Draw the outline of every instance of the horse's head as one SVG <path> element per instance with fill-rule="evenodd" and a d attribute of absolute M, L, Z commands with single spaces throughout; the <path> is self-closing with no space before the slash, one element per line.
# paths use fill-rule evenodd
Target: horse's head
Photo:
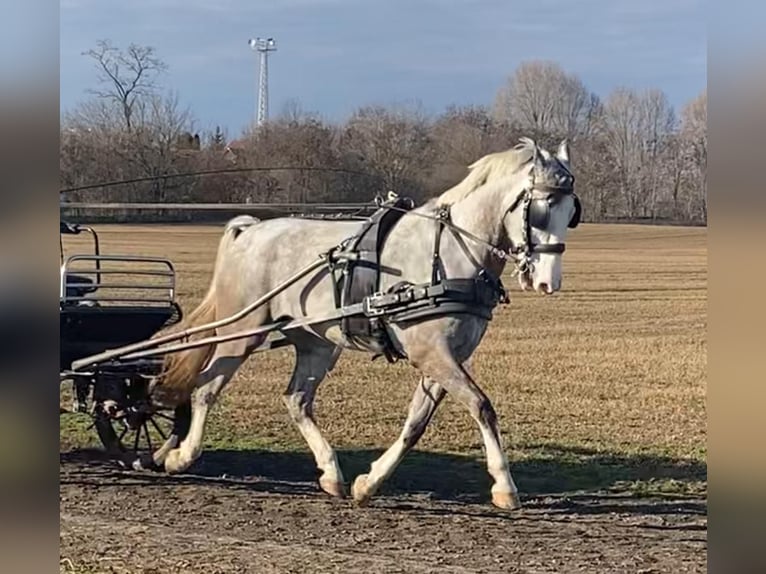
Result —
<path fill-rule="evenodd" d="M 576 227 L 580 219 L 581 209 L 579 200 L 574 193 L 574 177 L 571 171 L 569 146 L 566 140 L 562 141 L 555 155 L 540 148 L 531 140 L 523 140 L 534 150 L 527 180 L 523 184 L 523 188 L 515 198 L 505 218 L 506 232 L 511 244 L 511 248 L 520 259 L 519 280 L 522 289 L 533 289 L 542 294 L 551 294 L 561 289 L 561 261 L 567 230 Z"/>

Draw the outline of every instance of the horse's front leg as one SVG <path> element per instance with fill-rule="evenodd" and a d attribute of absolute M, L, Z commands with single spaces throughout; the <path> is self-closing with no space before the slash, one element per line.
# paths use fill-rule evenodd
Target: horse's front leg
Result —
<path fill-rule="evenodd" d="M 501 508 L 513 510 L 521 507 L 517 489 L 510 472 L 507 458 L 502 447 L 496 413 L 489 399 L 474 381 L 466 368 L 455 360 L 446 342 L 440 344 L 423 346 L 413 362 L 428 376 L 441 384 L 448 393 L 464 405 L 478 425 L 484 442 L 488 471 L 494 482 L 491 491 L 493 504 Z"/>
<path fill-rule="evenodd" d="M 396 442 L 380 457 L 372 463 L 369 474 L 358 475 L 352 486 L 352 495 L 356 502 L 364 505 L 378 489 L 383 481 L 390 476 L 408 451 L 413 448 L 423 434 L 435 411 L 445 394 L 444 389 L 437 383 L 423 376 L 417 387 L 410 403 L 408 415 L 401 433 Z"/>
<path fill-rule="evenodd" d="M 443 381 L 445 388 L 467 408 L 471 416 L 478 424 L 484 443 L 488 472 L 494 481 L 491 491 L 493 504 L 503 509 L 514 510 L 521 507 L 518 491 L 510 472 L 508 460 L 503 449 L 496 413 L 490 400 L 475 382 L 466 368 L 452 361 L 438 361 L 430 367 L 434 372 L 434 376 Z"/>

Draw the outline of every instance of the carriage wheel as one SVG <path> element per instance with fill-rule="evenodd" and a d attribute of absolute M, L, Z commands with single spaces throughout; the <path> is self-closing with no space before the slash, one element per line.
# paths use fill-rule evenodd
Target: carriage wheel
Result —
<path fill-rule="evenodd" d="M 94 425 L 100 439 L 108 454 L 112 456 L 123 466 L 136 469 L 159 469 L 152 459 L 152 454 L 174 435 L 179 443 L 188 435 L 191 419 L 191 405 L 189 401 L 174 408 L 162 407 L 151 403 L 148 398 L 131 404 L 118 406 L 112 402 L 97 402 L 94 411 Z"/>

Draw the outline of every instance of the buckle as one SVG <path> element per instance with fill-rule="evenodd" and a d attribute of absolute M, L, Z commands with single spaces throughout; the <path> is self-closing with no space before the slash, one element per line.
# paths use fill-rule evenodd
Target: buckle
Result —
<path fill-rule="evenodd" d="M 397 301 L 395 295 L 388 295 L 378 292 L 364 298 L 362 302 L 362 309 L 365 316 L 371 317 L 383 315 L 385 312 L 385 307 Z"/>

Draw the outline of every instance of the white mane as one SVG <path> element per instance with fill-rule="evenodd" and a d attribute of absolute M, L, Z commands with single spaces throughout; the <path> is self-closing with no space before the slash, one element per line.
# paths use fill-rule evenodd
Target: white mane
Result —
<path fill-rule="evenodd" d="M 520 143 L 510 149 L 486 155 L 469 166 L 470 173 L 460 182 L 440 195 L 435 201 L 441 205 L 452 205 L 464 199 L 476 190 L 488 182 L 514 174 L 532 161 L 536 145 L 534 141 L 528 138 L 521 138 Z"/>

